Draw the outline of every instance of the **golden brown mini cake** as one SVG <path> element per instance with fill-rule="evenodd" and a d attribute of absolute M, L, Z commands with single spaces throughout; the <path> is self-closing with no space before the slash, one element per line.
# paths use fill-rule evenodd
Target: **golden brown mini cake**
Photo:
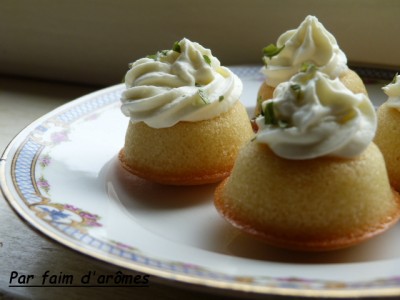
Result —
<path fill-rule="evenodd" d="M 212 56 L 211 51 L 187 39 L 183 39 L 170 50 L 158 52 L 156 55 L 141 59 L 132 64 L 126 76 L 127 88 L 122 96 L 122 111 L 130 120 L 126 135 L 124 148 L 120 152 L 119 158 L 125 168 L 132 173 L 148 180 L 164 184 L 179 185 L 194 185 L 211 183 L 220 181 L 229 175 L 240 148 L 254 136 L 246 110 L 239 100 L 242 90 L 242 84 L 239 78 L 226 68 L 221 66 L 219 60 Z"/>
<path fill-rule="evenodd" d="M 299 73 L 289 81 L 279 85 L 274 98 L 263 103 L 263 114 L 255 120 L 260 128 L 255 139 L 248 143 L 240 152 L 231 175 L 220 184 L 215 193 L 215 206 L 222 216 L 232 224 L 244 232 L 255 236 L 274 246 L 309 251 L 325 251 L 348 247 L 357 244 L 386 230 L 400 218 L 400 197 L 390 186 L 383 157 L 377 146 L 371 142 L 376 128 L 376 118 L 374 109 L 366 94 L 353 94 L 338 79 L 332 80 L 321 72 L 308 70 L 305 74 Z"/>
<path fill-rule="evenodd" d="M 264 66 L 262 70 L 265 76 L 265 80 L 261 85 L 258 92 L 255 116 L 258 116 L 261 112 L 261 102 L 273 98 L 273 91 L 278 84 L 288 80 L 303 68 L 306 68 L 308 64 L 312 64 L 318 67 L 320 71 L 326 73 L 332 79 L 339 77 L 346 87 L 355 93 L 367 93 L 364 83 L 356 73 L 348 68 L 346 55 L 339 47 L 335 38 L 314 16 L 308 16 L 300 25 L 297 29 L 287 31 L 280 36 L 277 41 L 277 45 L 271 44 L 264 48 Z"/>
<path fill-rule="evenodd" d="M 252 132 L 249 127 L 249 120 L 245 109 L 241 103 L 237 102 L 233 108 L 217 117 L 209 120 L 194 122 L 180 122 L 172 127 L 155 129 L 142 122 L 138 123 L 130 123 L 126 135 L 125 148 L 120 154 L 120 158 L 126 169 L 139 176 L 158 183 L 170 184 L 189 185 L 210 183 L 220 181 L 229 175 L 240 147 L 252 137 Z"/>
<path fill-rule="evenodd" d="M 398 191 L 400 191 L 400 76 L 396 75 L 391 84 L 388 85 L 383 88 L 385 92 L 388 96 L 388 100 L 378 108 L 378 125 L 376 135 L 374 140 L 380 149 L 385 159 L 391 184 Z"/>

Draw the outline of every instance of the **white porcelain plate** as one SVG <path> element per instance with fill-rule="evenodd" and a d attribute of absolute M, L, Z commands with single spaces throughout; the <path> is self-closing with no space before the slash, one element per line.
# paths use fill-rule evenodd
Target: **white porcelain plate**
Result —
<path fill-rule="evenodd" d="M 361 245 L 349 249 L 326 253 L 299 253 L 272 248 L 239 232 L 226 223 L 213 207 L 213 192 L 216 185 L 193 187 L 169 187 L 150 183 L 129 174 L 121 168 L 116 157 L 123 144 L 128 119 L 119 111 L 119 98 L 124 86 L 118 85 L 79 98 L 47 114 L 30 125 L 17 136 L 6 150 L 0 162 L 1 170 L 0 174 L 2 190 L 10 204 L 22 218 L 45 235 L 79 252 L 119 266 L 142 272 L 166 280 L 223 290 L 224 292 L 245 291 L 257 294 L 277 294 L 281 295 L 349 297 L 358 296 L 381 296 L 400 295 L 400 225 Z M 245 90 L 242 99 L 250 112 L 253 108 L 257 91 L 262 79 L 258 67 L 236 67 L 232 69 L 243 79 Z M 384 98 L 379 85 L 368 85 L 371 97 L 379 105 Z"/>

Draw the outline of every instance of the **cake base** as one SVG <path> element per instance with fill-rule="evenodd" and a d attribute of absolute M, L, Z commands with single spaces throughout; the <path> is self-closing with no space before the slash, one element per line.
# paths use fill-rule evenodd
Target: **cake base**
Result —
<path fill-rule="evenodd" d="M 262 231 L 253 226 L 255 225 L 241 219 L 227 208 L 224 202 L 223 192 L 227 179 L 226 179 L 216 188 L 214 204 L 217 210 L 230 224 L 247 234 L 251 235 L 269 245 L 280 248 L 311 252 L 316 252 L 331 251 L 351 247 L 382 233 L 397 223 L 400 218 L 400 209 L 384 219 L 379 223 L 367 229 L 358 231 L 352 234 L 349 234 L 345 236 L 334 236 L 330 237 L 325 236 L 315 237 L 312 239 L 297 239 L 292 236 L 288 236 L 283 232 L 279 233 L 273 228 L 268 229 L 263 227 Z M 393 190 L 393 196 L 395 200 L 400 203 L 400 197 L 398 193 Z"/>
<path fill-rule="evenodd" d="M 215 206 L 222 216 L 236 227 L 247 233 L 255 236 L 272 245 L 291 249 L 311 251 L 325 251 L 349 247 L 381 233 L 397 222 L 400 217 L 400 195 L 390 186 L 383 158 L 377 146 L 372 143 L 359 157 L 352 159 L 344 159 L 329 157 L 323 157 L 307 160 L 289 160 L 276 156 L 267 145 L 250 142 L 240 152 L 230 177 L 221 183 L 215 193 Z"/>
<path fill-rule="evenodd" d="M 388 172 L 390 182 L 396 191 L 400 191 L 400 118 L 400 111 L 399 111 L 384 104 L 379 107 L 377 114 L 378 118 L 378 125 L 374 141 L 380 149 L 384 157 Z"/>
<path fill-rule="evenodd" d="M 216 171 L 215 173 L 193 174 L 174 175 L 168 174 L 168 177 L 164 174 L 155 173 L 150 170 L 141 169 L 137 169 L 133 166 L 126 163 L 124 148 L 119 153 L 119 159 L 123 168 L 133 174 L 146 180 L 162 184 L 169 185 L 179 185 L 183 186 L 188 185 L 200 185 L 219 182 L 229 176 L 231 168 L 221 172 Z"/>
<path fill-rule="evenodd" d="M 124 148 L 120 151 L 119 158 L 124 168 L 134 174 L 148 180 L 163 184 L 174 185 L 197 185 L 217 182 L 227 177 L 230 173 L 240 148 L 250 140 L 254 135 L 247 112 L 244 106 L 238 101 L 230 110 L 213 119 L 195 122 L 180 122 L 169 128 L 152 128 L 142 122 L 138 123 L 129 123 L 126 135 Z"/>

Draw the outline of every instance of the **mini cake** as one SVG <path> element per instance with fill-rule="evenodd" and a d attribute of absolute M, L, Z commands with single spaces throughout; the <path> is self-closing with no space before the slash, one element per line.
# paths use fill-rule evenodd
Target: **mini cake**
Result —
<path fill-rule="evenodd" d="M 391 84 L 389 84 L 383 88 L 389 99 L 382 105 L 378 108 L 378 125 L 376 135 L 374 141 L 380 149 L 385 159 L 390 181 L 393 187 L 398 191 L 400 191 L 400 119 L 400 77 L 397 73 Z"/>
<path fill-rule="evenodd" d="M 331 80 L 325 73 L 310 69 L 296 75 L 289 81 L 276 86 L 273 98 L 263 103 L 263 114 L 256 119 L 259 130 L 255 138 L 240 151 L 231 175 L 220 184 L 215 193 L 215 207 L 232 224 L 245 232 L 260 238 L 272 245 L 286 248 L 313 251 L 325 251 L 351 246 L 382 232 L 397 221 L 400 216 L 400 203 L 398 194 L 390 187 L 383 157 L 377 146 L 371 142 L 376 128 L 376 117 L 374 109 L 368 97 L 364 93 L 354 94 L 338 79 Z"/>
<path fill-rule="evenodd" d="M 226 67 L 221 66 L 219 60 L 212 56 L 211 51 L 187 39 L 175 43 L 172 50 L 161 51 L 154 55 L 140 59 L 133 63 L 125 78 L 126 88 L 122 95 L 122 112 L 131 119 L 126 134 L 124 147 L 121 151 L 119 157 L 124 167 L 133 174 L 158 183 L 176 185 L 196 185 L 217 182 L 228 176 L 231 171 L 239 149 L 254 136 L 245 107 L 240 103 L 239 98 L 242 92 L 242 81 Z"/>
<path fill-rule="evenodd" d="M 262 101 L 272 98 L 273 91 L 277 85 L 288 80 L 295 74 L 301 70 L 305 65 L 312 64 L 318 67 L 321 72 L 325 73 L 332 79 L 339 77 L 342 82 L 354 93 L 363 93 L 367 94 L 366 88 L 361 79 L 356 73 L 348 68 L 346 55 L 339 47 L 335 38 L 314 16 L 308 16 L 300 25 L 297 29 L 287 31 L 280 36 L 277 41 L 277 45 L 272 44 L 264 48 L 264 66 L 262 70 L 266 78 L 259 89 L 255 115 L 259 115 Z"/>

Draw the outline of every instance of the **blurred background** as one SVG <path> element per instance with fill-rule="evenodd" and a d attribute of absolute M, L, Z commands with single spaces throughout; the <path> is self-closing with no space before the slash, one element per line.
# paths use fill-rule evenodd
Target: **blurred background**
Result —
<path fill-rule="evenodd" d="M 15 75 L 42 79 L 104 86 L 120 83 L 128 67 L 128 63 L 159 50 L 171 48 L 174 41 L 186 37 L 211 49 L 224 65 L 251 64 L 261 64 L 261 51 L 264 46 L 276 42 L 277 37 L 286 30 L 296 28 L 307 15 L 315 15 L 336 38 L 341 48 L 347 55 L 350 64 L 395 68 L 400 66 L 400 40 L 399 36 L 400 22 L 400 1 L 394 0 L 207 0 L 200 1 L 180 0 L 34 0 L 0 0 L 0 75 Z"/>

